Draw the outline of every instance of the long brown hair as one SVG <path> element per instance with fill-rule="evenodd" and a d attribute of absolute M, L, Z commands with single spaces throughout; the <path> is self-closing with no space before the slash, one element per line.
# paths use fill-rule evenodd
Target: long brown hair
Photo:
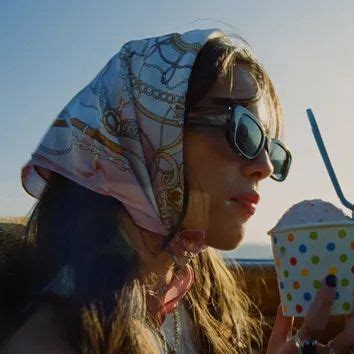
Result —
<path fill-rule="evenodd" d="M 47 255 L 48 271 L 45 277 L 33 284 L 32 294 L 37 294 L 39 289 L 59 271 L 61 266 L 70 263 L 76 270 L 76 280 L 79 284 L 75 294 L 63 301 L 57 297 L 41 296 L 42 301 L 55 302 L 58 316 L 65 323 L 70 343 L 83 353 L 139 353 L 143 354 L 158 352 L 161 347 L 158 337 L 153 329 L 147 325 L 146 318 L 150 316 L 146 306 L 145 286 L 138 277 L 137 255 L 124 238 L 119 226 L 119 216 L 123 206 L 115 199 L 92 192 L 59 175 L 53 173 L 39 201 L 33 211 L 27 226 L 27 242 L 37 249 L 38 253 Z M 185 304 L 197 329 L 198 337 L 196 344 L 200 353 L 249 353 L 253 347 L 262 350 L 263 322 L 261 313 L 244 292 L 242 271 L 236 263 L 231 271 L 216 251 L 210 249 L 196 257 L 191 263 L 195 274 L 195 284 L 185 297 Z M 219 76 L 226 76 L 240 63 L 246 66 L 259 85 L 260 94 L 254 98 L 265 97 L 269 111 L 275 118 L 276 132 L 280 132 L 281 113 L 279 101 L 271 81 L 261 65 L 246 45 L 235 46 L 228 36 L 210 40 L 200 51 L 191 74 L 186 101 L 187 111 L 205 95 Z M 176 229 L 181 226 L 188 204 L 188 186 L 186 181 L 184 209 Z M 42 263 L 37 270 L 44 268 Z"/>

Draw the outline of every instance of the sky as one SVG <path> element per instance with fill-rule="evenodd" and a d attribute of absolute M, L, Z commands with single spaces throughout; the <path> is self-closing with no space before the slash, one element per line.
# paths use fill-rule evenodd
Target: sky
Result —
<path fill-rule="evenodd" d="M 306 115 L 307 107 L 313 109 L 335 170 L 345 195 L 354 203 L 354 114 L 352 110 L 354 98 L 354 1 L 302 0 L 293 1 L 287 0 L 217 0 L 131 0 L 127 1 L 97 0 L 56 1 L 50 0 L 1 0 L 0 5 L 0 114 L 1 123 L 0 136 L 1 160 L 0 187 L 0 216 L 20 216 L 28 213 L 35 201 L 23 190 L 20 180 L 20 171 L 55 117 L 73 96 L 92 79 L 111 57 L 129 40 L 200 28 L 220 28 L 240 35 L 248 41 L 272 79 L 282 102 L 285 124 L 285 140 L 293 154 L 293 166 L 286 182 L 278 183 L 270 179 L 261 184 L 261 201 L 256 213 L 248 224 L 244 244 L 253 243 L 269 245 L 270 241 L 267 232 L 277 221 L 284 211 L 296 202 L 306 199 L 321 198 L 342 207 L 335 193 L 316 146 Z"/>

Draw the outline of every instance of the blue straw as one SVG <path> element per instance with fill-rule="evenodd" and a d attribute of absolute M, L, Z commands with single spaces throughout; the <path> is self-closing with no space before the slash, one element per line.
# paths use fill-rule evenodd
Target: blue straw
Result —
<path fill-rule="evenodd" d="M 337 194 L 337 195 L 344 206 L 348 208 L 352 211 L 352 219 L 354 219 L 354 204 L 350 203 L 344 196 L 333 168 L 331 163 L 322 138 L 315 118 L 313 113 L 311 109 L 307 109 L 306 111 L 310 122 L 313 134 L 320 152 L 330 178 Z"/>

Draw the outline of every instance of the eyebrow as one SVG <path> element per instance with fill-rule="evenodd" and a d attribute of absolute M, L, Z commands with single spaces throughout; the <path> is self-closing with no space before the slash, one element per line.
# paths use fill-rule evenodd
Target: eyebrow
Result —
<path fill-rule="evenodd" d="M 228 97 L 215 97 L 210 99 L 211 105 L 204 106 L 200 106 L 196 105 L 197 106 L 193 107 L 191 111 L 199 111 L 210 110 L 221 107 L 229 107 L 237 105 L 243 105 L 246 109 L 247 107 L 247 103 L 250 101 L 247 99 L 235 99 Z"/>
<path fill-rule="evenodd" d="M 210 100 L 215 104 L 219 106 L 219 105 L 222 106 L 229 105 L 231 106 L 239 104 L 244 106 L 247 108 L 245 104 L 247 102 L 249 102 L 249 99 L 235 99 L 228 97 L 214 97 L 214 98 Z M 269 125 L 270 122 L 269 121 L 266 127 L 263 123 L 263 121 L 262 123 L 257 115 L 256 117 L 261 124 L 267 136 L 270 136 L 271 133 L 271 129 Z"/>
<path fill-rule="evenodd" d="M 235 99 L 228 97 L 215 97 L 211 99 L 212 102 L 217 105 L 228 105 L 243 104 L 250 100 L 248 99 Z"/>
<path fill-rule="evenodd" d="M 217 106 L 226 106 L 243 105 L 246 109 L 247 107 L 247 102 L 250 102 L 250 99 L 235 99 L 228 97 L 213 97 L 215 98 L 211 98 L 211 102 L 215 104 Z M 266 126 L 261 122 L 258 116 L 256 116 L 258 120 L 261 124 L 267 136 L 270 136 L 271 132 L 271 130 L 269 124 Z M 212 107 L 207 107 L 210 108 L 214 108 Z"/>

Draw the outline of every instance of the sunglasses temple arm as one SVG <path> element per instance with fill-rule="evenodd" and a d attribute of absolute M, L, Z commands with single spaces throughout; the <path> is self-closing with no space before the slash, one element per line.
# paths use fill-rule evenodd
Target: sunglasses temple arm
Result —
<path fill-rule="evenodd" d="M 311 109 L 307 109 L 306 112 L 311 125 L 312 131 L 326 168 L 329 175 L 338 197 L 344 206 L 348 208 L 352 211 L 352 219 L 354 219 L 354 204 L 350 203 L 344 196 L 333 168 L 331 163 L 323 141 L 314 115 Z"/>

